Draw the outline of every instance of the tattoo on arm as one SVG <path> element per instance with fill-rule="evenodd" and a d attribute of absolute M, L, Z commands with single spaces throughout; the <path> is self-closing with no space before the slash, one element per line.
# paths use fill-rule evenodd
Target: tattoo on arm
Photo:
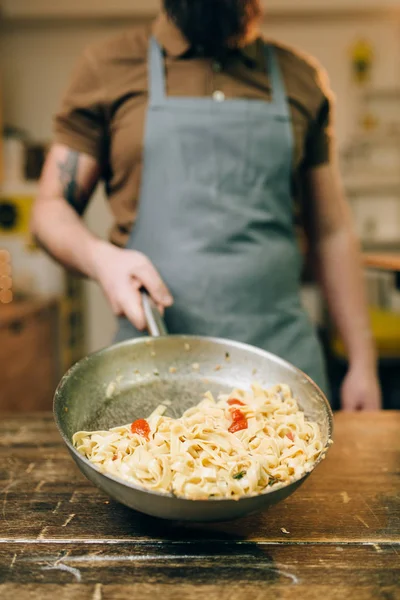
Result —
<path fill-rule="evenodd" d="M 83 190 L 79 186 L 77 179 L 79 159 L 80 153 L 72 150 L 68 152 L 68 153 L 64 161 L 58 163 L 59 173 L 59 179 L 63 187 L 63 196 L 68 203 L 81 215 L 85 206 L 85 195 Z"/>

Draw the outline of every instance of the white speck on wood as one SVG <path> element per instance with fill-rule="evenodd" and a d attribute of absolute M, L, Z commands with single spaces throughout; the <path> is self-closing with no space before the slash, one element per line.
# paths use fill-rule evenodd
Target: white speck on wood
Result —
<path fill-rule="evenodd" d="M 69 502 L 70 503 L 75 503 L 76 501 L 76 496 L 77 496 L 79 492 L 76 489 L 72 494 L 70 499 Z"/>
<path fill-rule="evenodd" d="M 378 553 L 382 553 L 383 551 L 381 547 L 377 544 L 372 544 L 372 546 L 376 551 Z"/>
<path fill-rule="evenodd" d="M 77 514 L 70 514 L 68 518 L 66 520 L 62 526 L 62 527 L 66 527 L 73 519 L 76 515 Z"/>
<path fill-rule="evenodd" d="M 93 592 L 92 600 L 102 600 L 102 584 L 99 584 L 99 583 L 95 585 L 94 594 Z"/>
<path fill-rule="evenodd" d="M 287 572 L 279 570 L 276 570 L 276 572 L 280 575 L 289 579 L 296 585 L 300 584 L 299 583 L 299 580 L 294 574 Z"/>
<path fill-rule="evenodd" d="M 345 550 L 341 547 L 336 547 L 336 551 L 341 552 L 342 552 Z"/>
<path fill-rule="evenodd" d="M 18 554 L 14 553 L 12 560 L 10 564 L 10 569 L 13 569 L 17 556 L 17 555 Z"/>
<path fill-rule="evenodd" d="M 62 503 L 62 501 L 58 501 L 56 506 L 54 510 L 53 509 L 52 514 L 56 514 Z"/>
<path fill-rule="evenodd" d="M 378 517 L 368 503 L 363 497 L 362 500 L 364 504 L 370 513 L 377 523 L 378 526 L 381 527 L 381 525 L 380 521 Z"/>
<path fill-rule="evenodd" d="M 297 576 L 290 572 L 286 570 L 288 566 L 284 564 L 275 563 L 275 565 L 271 567 L 274 570 L 280 575 L 289 579 L 296 585 L 297 585 L 301 582 L 300 581 Z"/>
<path fill-rule="evenodd" d="M 46 532 L 48 528 L 46 525 L 41 531 L 38 536 L 37 539 L 39 540 L 43 540 L 45 536 Z"/>
<path fill-rule="evenodd" d="M 344 504 L 348 504 L 351 500 L 351 499 L 346 491 L 344 491 L 340 493 L 341 496 Z"/>
<path fill-rule="evenodd" d="M 367 528 L 369 529 L 369 526 L 364 519 L 362 519 L 359 515 L 355 515 L 355 519 L 356 519 L 361 523 Z"/>
<path fill-rule="evenodd" d="M 150 555 L 146 554 L 142 555 L 126 555 L 122 556 L 118 555 L 106 555 L 102 554 L 99 556 L 94 553 L 93 554 L 81 556 L 72 556 L 67 559 L 63 558 L 64 561 L 76 564 L 83 563 L 91 563 L 95 562 L 104 563 L 116 562 L 121 563 L 126 562 L 141 563 L 139 562 L 159 561 L 159 555 Z M 169 560 L 176 559 L 189 559 L 188 555 L 182 555 L 174 554 L 168 555 L 166 554 L 162 557 Z"/>
<path fill-rule="evenodd" d="M 34 492 L 39 492 L 43 486 L 46 482 L 47 481 L 43 480 L 39 482 L 36 486 L 34 490 Z"/>
<path fill-rule="evenodd" d="M 71 567 L 68 566 L 62 563 L 58 563 L 57 565 L 42 567 L 42 570 L 46 571 L 53 570 L 58 570 L 68 572 L 72 574 L 75 578 L 78 583 L 80 583 L 82 578 L 81 579 L 81 574 L 79 570 L 75 568 Z"/>
<path fill-rule="evenodd" d="M 290 533 L 289 531 L 282 527 L 281 530 L 282 533 L 286 535 L 289 535 Z"/>
<path fill-rule="evenodd" d="M 55 561 L 53 566 L 56 566 L 64 561 L 64 559 L 68 557 L 70 554 L 71 550 L 68 550 L 66 553 L 64 552 L 61 553 L 61 557 Z"/>
<path fill-rule="evenodd" d="M 25 469 L 25 473 L 29 474 L 30 473 L 34 470 L 35 466 L 35 463 L 30 463 L 26 470 Z"/>

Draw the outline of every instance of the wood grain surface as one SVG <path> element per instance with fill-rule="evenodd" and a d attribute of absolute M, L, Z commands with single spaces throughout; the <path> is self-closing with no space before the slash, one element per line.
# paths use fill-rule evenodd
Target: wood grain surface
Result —
<path fill-rule="evenodd" d="M 400 600 L 400 413 L 383 412 L 379 414 L 338 414 L 335 419 L 335 442 L 326 459 L 298 492 L 286 501 L 264 513 L 233 522 L 205 525 L 190 525 L 174 522 L 165 522 L 136 513 L 109 499 L 82 476 L 70 457 L 54 425 L 52 415 L 3 415 L 0 419 L 0 599 L 104 600 L 165 598 L 222 600 L 278 598 L 384 600 Z"/>

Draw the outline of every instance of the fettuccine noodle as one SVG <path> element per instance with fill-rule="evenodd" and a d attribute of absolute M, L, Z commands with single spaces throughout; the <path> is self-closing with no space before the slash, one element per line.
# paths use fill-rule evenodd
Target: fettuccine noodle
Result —
<path fill-rule="evenodd" d="M 163 492 L 190 499 L 229 498 L 238 499 L 246 495 L 255 496 L 269 489 L 280 487 L 297 479 L 312 469 L 324 449 L 318 423 L 307 421 L 287 385 L 278 385 L 267 391 L 255 383 L 250 392 L 237 389 L 227 396 L 220 396 L 217 402 L 210 393 L 206 393 L 204 400 L 177 419 L 164 416 L 165 406 L 158 407 L 148 419 L 105 431 L 75 433 L 73 443 L 79 452 L 101 471 L 152 491 Z"/>

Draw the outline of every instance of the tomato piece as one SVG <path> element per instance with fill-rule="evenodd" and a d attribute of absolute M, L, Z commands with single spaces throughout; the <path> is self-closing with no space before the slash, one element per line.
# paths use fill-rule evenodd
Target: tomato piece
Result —
<path fill-rule="evenodd" d="M 248 428 L 248 423 L 246 419 L 244 419 L 242 420 L 234 421 L 230 427 L 229 430 L 230 433 L 234 433 L 239 431 L 244 430 Z"/>
<path fill-rule="evenodd" d="M 234 433 L 248 428 L 248 422 L 245 416 L 242 412 L 242 411 L 238 409 L 234 409 L 233 411 L 232 409 L 232 423 L 228 430 L 230 433 Z"/>
<path fill-rule="evenodd" d="M 145 419 L 139 419 L 132 423 L 131 428 L 131 433 L 140 435 L 148 440 L 149 440 L 150 432 L 150 427 L 148 423 Z"/>
<path fill-rule="evenodd" d="M 229 401 L 228 399 L 228 404 L 232 406 L 232 405 L 236 405 L 245 406 L 245 403 L 244 403 L 238 399 L 230 399 Z"/>
<path fill-rule="evenodd" d="M 290 439 L 293 443 L 295 441 L 294 438 L 293 432 L 291 430 L 290 432 L 286 434 L 286 437 Z"/>
<path fill-rule="evenodd" d="M 246 418 L 242 411 L 239 409 L 231 409 L 232 419 L 234 421 L 236 421 L 241 420 Z"/>

